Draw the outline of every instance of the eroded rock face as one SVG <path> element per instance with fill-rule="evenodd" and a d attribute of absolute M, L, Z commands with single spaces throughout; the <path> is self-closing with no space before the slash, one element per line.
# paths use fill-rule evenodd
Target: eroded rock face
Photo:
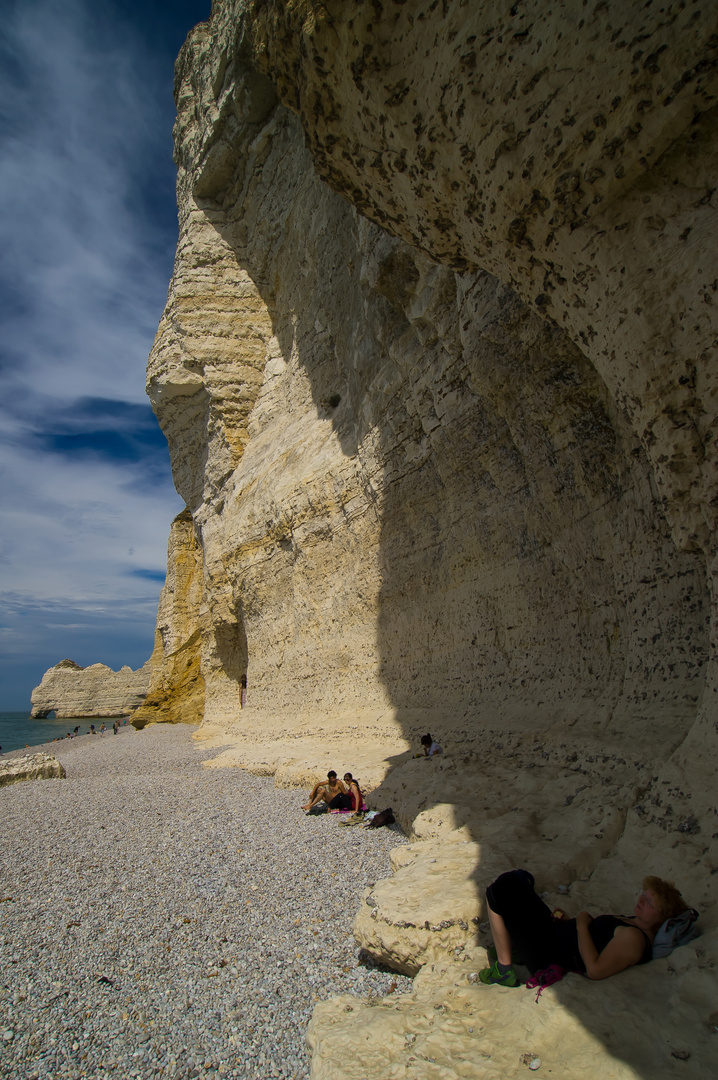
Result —
<path fill-rule="evenodd" d="M 423 843 L 396 850 L 391 861 L 396 872 L 395 878 L 379 882 L 365 893 L 354 923 L 354 934 L 360 946 L 383 963 L 406 974 L 414 975 L 425 965 L 477 944 L 481 901 L 473 875 L 482 858 L 479 845 L 469 842 L 455 841 L 438 847 Z M 511 869 L 505 859 L 500 869 Z"/>
<path fill-rule="evenodd" d="M 149 663 L 134 671 L 127 665 L 116 672 L 106 665 L 99 663 L 83 668 L 71 660 L 65 659 L 47 671 L 44 675 L 40 685 L 33 690 L 31 697 L 31 718 L 44 718 L 53 710 L 57 717 L 98 718 L 130 714 L 145 699 L 149 682 Z"/>
<path fill-rule="evenodd" d="M 693 275 L 712 258 L 701 200 L 690 201 L 681 144 L 707 123 L 711 47 L 702 18 L 649 62 L 640 78 L 649 79 L 653 101 L 688 49 L 699 67 L 660 108 L 643 104 L 614 37 L 609 7 L 592 24 L 591 93 L 578 85 L 589 33 L 578 35 L 571 65 L 559 71 L 537 69 L 552 87 L 545 113 L 566 116 L 560 147 L 547 144 L 543 123 L 513 147 L 485 159 L 494 109 L 508 128 L 535 90 L 475 105 L 476 80 L 492 79 L 506 59 L 500 45 L 505 32 L 477 33 L 494 8 L 462 13 L 467 37 L 487 38 L 480 66 L 462 66 L 450 19 L 433 30 L 429 12 L 410 27 L 400 56 L 408 86 L 413 80 L 428 103 L 438 93 L 425 53 L 454 83 L 463 70 L 466 104 L 452 124 L 468 125 L 474 163 L 492 193 L 492 215 L 468 214 L 467 190 L 476 188 L 448 145 L 439 108 L 435 127 L 411 129 L 403 121 L 413 89 L 385 106 L 373 108 L 387 69 L 399 62 L 391 34 L 379 49 L 381 18 L 408 19 L 408 8 L 387 6 L 371 29 L 341 6 L 217 4 L 211 21 L 194 30 L 178 62 L 176 131 L 181 238 L 168 301 L 148 369 L 148 388 L 171 448 L 176 484 L 189 505 L 203 559 L 202 671 L 207 722 L 231 727 L 238 717 L 242 677 L 248 678 L 247 709 L 241 727 L 250 733 L 276 714 L 300 718 L 390 708 L 408 732 L 421 723 L 451 730 L 456 744 L 489 730 L 531 731 L 560 743 L 560 731 L 608 743 L 613 753 L 636 761 L 645 752 L 658 782 L 687 800 L 692 781 L 715 760 L 714 675 L 706 680 L 713 550 L 687 501 L 710 513 L 695 471 L 709 468 L 713 369 L 688 345 L 676 309 L 689 310 L 697 295 Z M 690 259 L 669 228 L 660 243 L 675 243 L 661 269 L 683 267 L 673 292 L 659 282 L 632 230 L 631 199 L 680 198 L 695 212 Z M 361 167 L 350 146 L 358 124 L 367 137 L 411 141 L 412 165 L 389 185 L 375 157 L 361 159 L 370 201 L 340 177 Z M 611 152 L 624 163 L 595 178 L 597 201 L 558 199 L 555 173 L 577 167 L 581 151 L 586 171 Z M 530 244 L 501 242 L 527 183 L 554 193 L 533 221 Z M 620 105 L 606 105 L 594 140 L 581 127 L 599 75 L 609 66 Z M 525 280 L 548 257 L 564 268 L 550 291 L 562 310 L 531 303 Z M 582 293 L 567 270 L 579 234 L 593 270 Z M 675 469 L 677 430 L 704 431 L 702 450 Z M 578 323 L 607 310 L 617 335 L 608 357 L 598 346 L 609 340 Z M 566 31 L 565 13 L 542 17 L 540 53 Z M 457 225 L 439 229 L 426 200 L 453 200 Z M 606 149 L 617 123 L 648 112 L 637 135 Z M 372 76 L 358 74 L 349 54 L 360 22 Z M 701 135 L 685 160 L 700 174 L 713 151 Z M 701 424 L 684 421 L 674 394 L 693 393 Z M 680 22 L 630 30 L 647 41 L 674 35 Z M 673 433 L 639 419 L 649 407 L 674 418 Z M 651 338 L 627 335 L 626 321 L 673 343 L 657 352 Z M 626 257 L 619 290 L 601 260 Z M 691 491 L 671 495 L 661 477 L 671 469 Z M 630 215 L 630 229 L 611 230 L 602 214 Z M 340 165 L 327 166 L 329 145 L 345 145 Z M 385 230 L 361 215 L 379 218 L 379 192 L 386 201 Z M 320 61 L 327 35 L 335 41 L 332 64 Z M 670 777 L 659 770 L 679 746 Z M 529 177 L 509 167 L 522 154 Z M 623 35 L 629 35 L 631 13 L 621 9 Z M 681 375 L 686 355 L 696 378 Z M 356 204 L 333 193 L 322 175 Z"/>
<path fill-rule="evenodd" d="M 716 423 L 716 373 L 708 358 L 715 335 L 714 177 L 716 168 L 718 25 L 712 8 L 646 6 L 639 0 L 595 6 L 445 2 L 441 5 L 381 3 L 350 10 L 339 0 L 301 4 L 275 1 L 226 5 L 225 20 L 243 19 L 256 63 L 270 76 L 281 97 L 300 116 L 318 173 L 365 215 L 447 266 L 487 269 L 566 331 L 594 365 L 646 448 L 678 543 L 715 553 Z"/>
<path fill-rule="evenodd" d="M 257 24 L 246 23 L 245 46 L 229 49 L 236 9 L 226 4 L 190 40 L 178 65 L 177 151 L 182 235 L 168 305 L 150 361 L 149 391 L 170 442 L 177 486 L 187 501 L 201 536 L 209 627 L 202 658 L 208 720 L 236 717 L 241 677 L 247 675 L 250 708 L 325 709 L 348 705 L 469 711 L 536 707 L 539 720 L 565 701 L 590 700 L 610 713 L 671 711 L 670 726 L 689 724 L 702 691 L 707 644 L 704 569 L 699 557 L 677 552 L 655 493 L 651 463 L 595 368 L 565 333 L 530 311 L 512 291 L 482 272 L 461 273 L 442 267 L 362 218 L 318 178 L 299 124 L 247 58 Z"/>
<path fill-rule="evenodd" d="M 709 1027 L 710 1007 L 697 1005 L 692 993 L 698 987 L 698 997 L 709 1001 L 706 993 L 712 973 L 698 949 L 688 945 L 665 960 L 655 961 L 646 980 L 646 969 L 634 968 L 600 985 L 574 974 L 543 992 L 537 1006 L 535 990 L 483 987 L 476 976 L 488 962 L 484 948 L 471 949 L 458 961 L 426 964 L 415 980 L 413 992 L 368 1002 L 346 995 L 316 1005 L 306 1038 L 312 1055 L 312 1080 L 348 1080 L 356 1075 L 376 1077 L 440 1077 L 445 1080 L 529 1077 L 528 1062 L 540 1059 L 538 1074 L 569 1080 L 590 1074 L 626 1080 L 679 1075 L 701 1080 L 718 1066 L 718 1049 Z M 621 1021 L 625 1012 L 631 1015 L 628 1023 Z"/>

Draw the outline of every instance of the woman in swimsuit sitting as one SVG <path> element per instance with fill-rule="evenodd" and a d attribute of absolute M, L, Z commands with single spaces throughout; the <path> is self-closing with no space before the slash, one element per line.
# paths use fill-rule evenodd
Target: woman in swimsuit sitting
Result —
<path fill-rule="evenodd" d="M 357 780 L 355 780 L 350 772 L 344 773 L 344 783 L 347 788 L 349 798 L 349 802 L 341 808 L 354 810 L 355 813 L 361 811 L 364 804 L 364 799 Z"/>
<path fill-rule="evenodd" d="M 481 982 L 512 987 L 520 985 L 512 964 L 512 947 L 532 973 L 552 965 L 587 975 L 590 979 L 604 979 L 634 965 L 648 962 L 652 957 L 653 938 L 665 919 L 674 918 L 688 908 L 674 884 L 652 876 L 645 878 L 632 916 L 602 915 L 594 918 L 585 910 L 574 919 L 554 915 L 535 892 L 533 876 L 526 870 L 514 870 L 499 876 L 486 891 L 489 917 L 497 958 L 493 965 L 480 972 Z"/>

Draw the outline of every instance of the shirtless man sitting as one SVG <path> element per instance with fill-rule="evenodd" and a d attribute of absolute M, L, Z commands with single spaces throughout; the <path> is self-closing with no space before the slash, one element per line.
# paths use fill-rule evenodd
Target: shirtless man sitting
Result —
<path fill-rule="evenodd" d="M 332 799 L 339 794 L 347 794 L 346 788 L 342 782 L 337 779 L 336 771 L 330 770 L 327 775 L 327 780 L 317 783 L 310 794 L 310 799 L 308 803 L 301 808 L 307 812 L 320 802 L 324 801 L 328 806 Z"/>

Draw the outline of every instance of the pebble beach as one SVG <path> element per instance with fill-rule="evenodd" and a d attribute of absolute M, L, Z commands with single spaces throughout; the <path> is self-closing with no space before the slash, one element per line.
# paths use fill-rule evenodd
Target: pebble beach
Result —
<path fill-rule="evenodd" d="M 238 769 L 207 769 L 200 764 L 214 754 L 195 742 L 186 726 L 155 725 L 138 732 L 131 728 L 46 745 L 66 769 L 67 779 L 25 781 L 0 788 L 0 1075 L 24 1080 L 222 1076 L 250 1080 L 310 1077 L 304 1035 L 315 1001 L 348 991 L 364 998 L 411 990 L 411 979 L 377 967 L 359 951 L 350 929 L 365 887 L 390 874 L 389 851 L 407 841 L 397 826 L 375 830 L 341 827 L 335 814 L 309 818 L 300 811 L 305 791 L 275 789 L 273 781 Z"/>

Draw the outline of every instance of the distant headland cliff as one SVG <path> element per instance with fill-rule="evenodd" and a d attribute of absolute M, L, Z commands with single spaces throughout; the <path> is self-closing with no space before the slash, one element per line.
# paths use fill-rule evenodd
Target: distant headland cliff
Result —
<path fill-rule="evenodd" d="M 116 672 L 104 664 L 97 663 L 84 668 L 69 659 L 64 659 L 45 673 L 39 686 L 34 689 L 31 696 L 31 718 L 42 719 L 54 712 L 57 717 L 97 718 L 130 714 L 144 701 L 148 690 L 150 674 L 149 662 L 139 669 L 133 671 L 128 665 Z"/>
<path fill-rule="evenodd" d="M 54 711 L 57 717 L 99 717 L 131 714 L 133 723 L 138 729 L 153 721 L 200 723 L 204 706 L 204 680 L 200 670 L 198 646 L 200 636 L 198 623 L 202 591 L 201 559 L 194 535 L 191 516 L 186 509 L 176 517 L 170 528 L 166 578 L 160 594 L 153 652 L 143 667 L 135 671 L 127 666 L 116 672 L 101 662 L 84 668 L 67 658 L 46 671 L 39 686 L 31 694 L 31 718 L 44 718 Z"/>

